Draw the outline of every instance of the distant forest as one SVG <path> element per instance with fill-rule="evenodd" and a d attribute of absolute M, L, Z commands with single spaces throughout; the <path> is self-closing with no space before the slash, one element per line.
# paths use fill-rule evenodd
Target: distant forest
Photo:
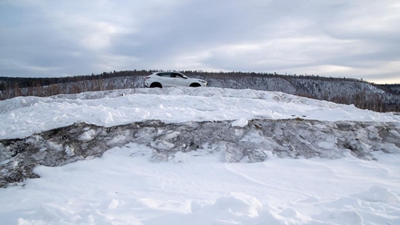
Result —
<path fill-rule="evenodd" d="M 353 104 L 357 107 L 382 112 L 393 111 L 400 112 L 400 84 L 385 84 L 385 85 L 369 83 L 362 80 L 347 78 L 338 78 L 304 75 L 282 75 L 274 73 L 224 72 L 184 71 L 179 71 L 191 77 L 195 77 L 207 80 L 210 87 L 263 90 L 270 91 L 278 91 L 310 98 L 330 101 L 343 104 Z M 158 70 L 133 70 L 131 71 L 120 71 L 106 72 L 96 75 L 88 75 L 52 78 L 22 78 L 0 77 L 0 100 L 3 100 L 20 96 L 36 96 L 43 97 L 61 94 L 73 94 L 91 91 L 100 91 L 131 88 L 144 88 L 144 77 Z"/>

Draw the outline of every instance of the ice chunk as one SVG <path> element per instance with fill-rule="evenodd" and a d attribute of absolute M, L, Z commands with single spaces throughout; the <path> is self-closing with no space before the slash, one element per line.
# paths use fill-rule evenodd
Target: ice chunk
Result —
<path fill-rule="evenodd" d="M 248 125 L 248 120 L 244 118 L 239 118 L 241 119 L 236 120 L 233 122 L 232 123 L 232 127 L 244 127 Z"/>
<path fill-rule="evenodd" d="M 78 140 L 83 141 L 88 141 L 93 140 L 94 137 L 96 133 L 94 130 L 90 129 L 86 131 L 79 136 Z"/>
<path fill-rule="evenodd" d="M 66 146 L 65 149 L 66 154 L 69 156 L 74 156 L 75 155 L 74 148 L 69 146 Z"/>
<path fill-rule="evenodd" d="M 327 142 L 321 141 L 323 142 L 319 142 L 318 145 L 320 147 L 326 149 L 331 149 L 333 148 L 335 144 L 331 142 Z"/>
<path fill-rule="evenodd" d="M 166 141 L 155 141 L 150 144 L 151 146 L 152 147 L 159 150 L 167 150 L 172 149 L 175 145 L 173 143 Z"/>

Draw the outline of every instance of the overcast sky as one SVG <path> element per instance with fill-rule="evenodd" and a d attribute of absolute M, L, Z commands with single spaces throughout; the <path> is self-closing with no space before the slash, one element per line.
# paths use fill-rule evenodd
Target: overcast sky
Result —
<path fill-rule="evenodd" d="M 394 0 L 138 0 L 0 0 L 0 76 L 17 77 L 53 77 L 94 74 L 103 72 L 140 69 L 272 72 L 283 74 L 310 74 L 337 77 L 356 78 L 378 83 L 400 83 L 400 0 Z"/>

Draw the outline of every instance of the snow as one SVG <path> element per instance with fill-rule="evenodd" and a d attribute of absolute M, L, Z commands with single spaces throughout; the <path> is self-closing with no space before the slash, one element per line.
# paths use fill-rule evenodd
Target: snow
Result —
<path fill-rule="evenodd" d="M 248 120 L 244 118 L 241 118 L 233 122 L 232 123 L 232 127 L 244 127 L 248 125 Z"/>
<path fill-rule="evenodd" d="M 234 120 L 257 118 L 274 119 L 300 118 L 312 120 L 331 121 L 339 121 L 343 120 L 362 121 L 399 122 L 400 116 L 389 113 L 380 113 L 359 109 L 351 105 L 341 105 L 330 102 L 304 98 L 282 93 L 250 90 L 241 90 L 210 88 L 168 88 L 159 90 L 149 89 L 120 90 L 113 92 L 96 92 L 73 95 L 64 95 L 43 98 L 37 97 L 21 97 L 0 101 L 0 139 L 21 138 L 44 131 L 73 124 L 79 122 L 83 122 L 103 126 L 114 126 L 144 120 L 160 120 L 170 123 L 193 121 L 211 121 Z"/>
<path fill-rule="evenodd" d="M 165 162 L 156 161 L 152 158 L 154 149 L 170 149 L 174 139 L 180 135 L 179 131 L 172 130 L 158 141 L 150 142 L 148 146 L 132 143 L 110 149 L 99 158 L 71 163 L 60 167 L 37 166 L 34 170 L 41 178 L 27 180 L 23 183 L 0 190 L 0 224 L 135 224 L 140 225 L 179 224 L 247 224 L 251 225 L 268 224 L 358 224 L 363 225 L 400 224 L 400 158 L 398 154 L 389 154 L 378 151 L 372 153 L 375 160 L 362 160 L 348 153 L 340 159 L 313 158 L 280 158 L 266 150 L 267 161 L 254 163 L 227 163 L 226 156 L 220 151 L 202 151 L 178 152 Z M 288 118 L 301 120 L 342 121 L 363 121 L 400 123 L 400 116 L 390 113 L 379 113 L 358 109 L 353 106 L 341 105 L 274 92 L 209 88 L 173 88 L 169 89 L 141 89 L 86 93 L 75 95 L 63 95 L 45 98 L 23 97 L 0 101 L 0 139 L 19 138 L 79 122 L 84 122 L 104 126 L 112 126 L 152 119 L 157 119 L 169 123 L 197 121 L 218 121 L 231 120 L 231 126 L 239 133 L 253 119 L 261 118 L 278 120 Z M 337 142 L 334 135 L 314 142 L 323 150 L 334 148 Z M 84 142 L 92 140 L 98 130 L 87 127 L 78 138 Z M 263 143 L 263 138 L 256 132 L 251 132 L 243 137 L 255 143 Z M 64 151 L 71 156 L 76 149 L 50 142 L 56 151 Z M 121 134 L 109 142 L 120 143 L 127 135 Z M 360 130 L 358 139 L 366 138 Z M 320 124 L 318 128 L 324 131 L 324 125 Z"/>
<path fill-rule="evenodd" d="M 270 157 L 267 161 L 260 163 L 221 163 L 218 153 L 200 156 L 190 153 L 182 153 L 170 162 L 152 163 L 150 156 L 152 150 L 147 147 L 133 144 L 108 150 L 101 158 L 78 162 L 59 167 L 38 166 L 35 171 L 41 178 L 26 181 L 26 185 L 6 188 L 0 191 L 0 221 L 6 224 L 58 224 L 271 224 L 399 224 L 400 220 L 399 179 L 400 159 L 383 153 L 375 155 L 378 161 L 365 161 L 349 156 L 341 160 L 315 159 L 295 159 Z"/>
<path fill-rule="evenodd" d="M 90 129 L 91 130 L 88 130 L 82 134 L 79 138 L 79 140 L 84 141 L 89 141 L 93 139 L 95 134 L 96 134 L 95 131 Z"/>

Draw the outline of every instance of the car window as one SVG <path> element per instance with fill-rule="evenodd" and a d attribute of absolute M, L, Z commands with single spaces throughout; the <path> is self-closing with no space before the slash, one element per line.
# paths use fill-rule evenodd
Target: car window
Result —
<path fill-rule="evenodd" d="M 159 73 L 156 75 L 163 77 L 170 77 L 170 73 Z"/>
<path fill-rule="evenodd" d="M 178 73 L 164 72 L 160 72 L 162 73 L 157 73 L 157 76 L 163 77 L 178 78 L 184 78 L 185 80 L 186 76 L 185 75 Z"/>
<path fill-rule="evenodd" d="M 172 77 L 178 78 L 182 78 L 182 75 L 178 73 L 172 73 L 171 76 Z"/>

